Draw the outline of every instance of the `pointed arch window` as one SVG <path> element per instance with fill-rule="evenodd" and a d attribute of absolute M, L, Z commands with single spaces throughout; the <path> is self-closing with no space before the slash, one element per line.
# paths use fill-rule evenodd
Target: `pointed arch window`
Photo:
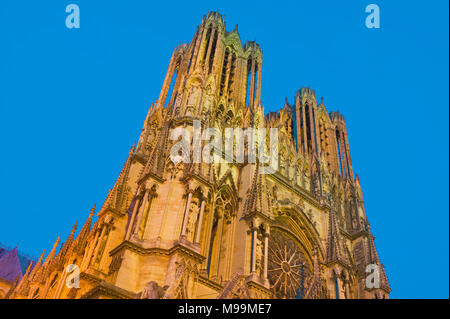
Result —
<path fill-rule="evenodd" d="M 230 266 L 228 262 L 231 257 L 231 248 L 229 244 L 232 239 L 231 237 L 233 232 L 235 216 L 230 200 L 229 192 L 225 193 L 227 194 L 221 193 L 215 203 L 214 215 L 212 216 L 211 229 L 209 237 L 208 250 L 207 271 L 209 278 L 220 281 L 229 279 L 229 268 Z"/>
<path fill-rule="evenodd" d="M 208 73 L 211 73 L 212 71 L 213 64 L 214 60 L 215 52 L 217 44 L 218 36 L 218 32 L 215 32 L 214 35 L 210 53 L 208 63 Z"/>
<path fill-rule="evenodd" d="M 210 41 L 211 41 L 212 25 L 210 25 L 207 30 L 205 42 L 204 49 L 203 49 L 204 51 L 202 59 L 202 63 L 204 63 L 206 59 L 207 55 L 207 53 Z"/>
<path fill-rule="evenodd" d="M 223 96 L 226 84 L 227 71 L 229 67 L 228 64 L 230 52 L 229 48 L 228 47 L 225 51 L 224 59 L 223 62 L 221 79 L 220 84 L 220 92 L 219 90 L 220 96 Z"/>

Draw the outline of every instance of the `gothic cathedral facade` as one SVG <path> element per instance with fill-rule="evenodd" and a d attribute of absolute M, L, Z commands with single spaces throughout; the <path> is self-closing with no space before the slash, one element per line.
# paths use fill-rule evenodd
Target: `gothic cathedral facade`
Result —
<path fill-rule="evenodd" d="M 291 105 L 287 99 L 280 111 L 265 114 L 261 99 L 262 54 L 260 46 L 253 41 L 242 45 L 237 29 L 227 32 L 223 18 L 218 12 L 212 12 L 203 18 L 190 43 L 180 45 L 173 52 L 159 98 L 149 109 L 138 143 L 132 147 L 114 186 L 94 219 L 95 206 L 77 235 L 75 226 L 64 244 L 59 245 L 59 237 L 45 259 L 43 253 L 38 262 L 13 284 L 5 298 L 340 298 L 389 298 L 390 287 L 376 251 L 365 209 L 359 178 L 353 172 L 344 117 L 336 112 L 328 112 L 322 100 L 318 102 L 314 91 L 308 88 L 298 90 Z M 240 163 L 222 160 L 209 163 L 173 163 L 168 154 L 176 141 L 170 139 L 170 131 L 179 126 L 191 131 L 195 120 L 200 121 L 202 127 L 213 127 L 222 132 L 226 127 L 261 127 L 278 129 L 278 168 L 273 174 L 259 174 L 258 163 Z M 79 287 L 68 285 L 68 265 L 74 265 L 79 275 Z M 368 266 L 373 266 L 378 279 L 378 285 L 367 285 Z"/>

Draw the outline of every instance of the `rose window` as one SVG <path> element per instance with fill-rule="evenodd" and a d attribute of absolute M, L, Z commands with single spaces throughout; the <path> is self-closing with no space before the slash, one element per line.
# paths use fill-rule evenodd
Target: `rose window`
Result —
<path fill-rule="evenodd" d="M 306 290 L 309 285 L 311 276 L 311 268 L 306 257 L 298 243 L 288 236 L 278 231 L 273 231 L 269 243 L 268 266 L 268 276 L 271 288 L 277 298 L 304 298 Z"/>

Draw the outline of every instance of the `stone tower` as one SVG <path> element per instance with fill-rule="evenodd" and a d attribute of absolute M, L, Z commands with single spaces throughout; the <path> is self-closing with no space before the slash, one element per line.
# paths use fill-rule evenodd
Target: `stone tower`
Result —
<path fill-rule="evenodd" d="M 242 44 L 237 28 L 228 32 L 221 14 L 212 12 L 203 18 L 190 43 L 178 46 L 173 52 L 159 98 L 149 109 L 137 146 L 132 147 L 114 186 L 110 191 L 94 222 L 95 207 L 76 236 L 76 227 L 58 250 L 59 238 L 45 259 L 43 254 L 38 263 L 10 288 L 7 298 L 343 298 L 388 298 L 390 289 L 383 267 L 379 261 L 365 211 L 359 179 L 353 175 L 345 119 L 340 113 L 328 113 L 322 99 L 318 105 L 314 90 L 302 88 L 295 94 L 293 105 L 287 101 L 279 112 L 264 114 L 261 98 L 262 49 L 255 41 Z M 195 121 L 205 128 L 214 128 L 223 133 L 226 128 L 278 128 L 278 166 L 274 174 L 259 174 L 260 163 L 243 163 L 226 160 L 219 154 L 220 161 L 208 162 L 173 163 L 169 152 L 177 141 L 170 139 L 174 129 L 183 128 L 193 134 Z M 366 284 L 367 266 L 376 269 L 377 285 Z M 79 270 L 79 288 L 66 282 Z M 77 266 L 67 272 L 68 264 Z"/>

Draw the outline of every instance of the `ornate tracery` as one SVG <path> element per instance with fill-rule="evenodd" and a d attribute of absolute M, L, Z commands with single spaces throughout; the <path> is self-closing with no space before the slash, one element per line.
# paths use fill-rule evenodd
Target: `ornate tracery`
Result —
<path fill-rule="evenodd" d="M 310 284 L 312 276 L 312 268 L 310 263 L 303 250 L 295 239 L 283 232 L 276 230 L 271 232 L 271 237 L 269 243 L 268 266 L 268 277 L 271 288 L 276 298 L 303 298 Z"/>

